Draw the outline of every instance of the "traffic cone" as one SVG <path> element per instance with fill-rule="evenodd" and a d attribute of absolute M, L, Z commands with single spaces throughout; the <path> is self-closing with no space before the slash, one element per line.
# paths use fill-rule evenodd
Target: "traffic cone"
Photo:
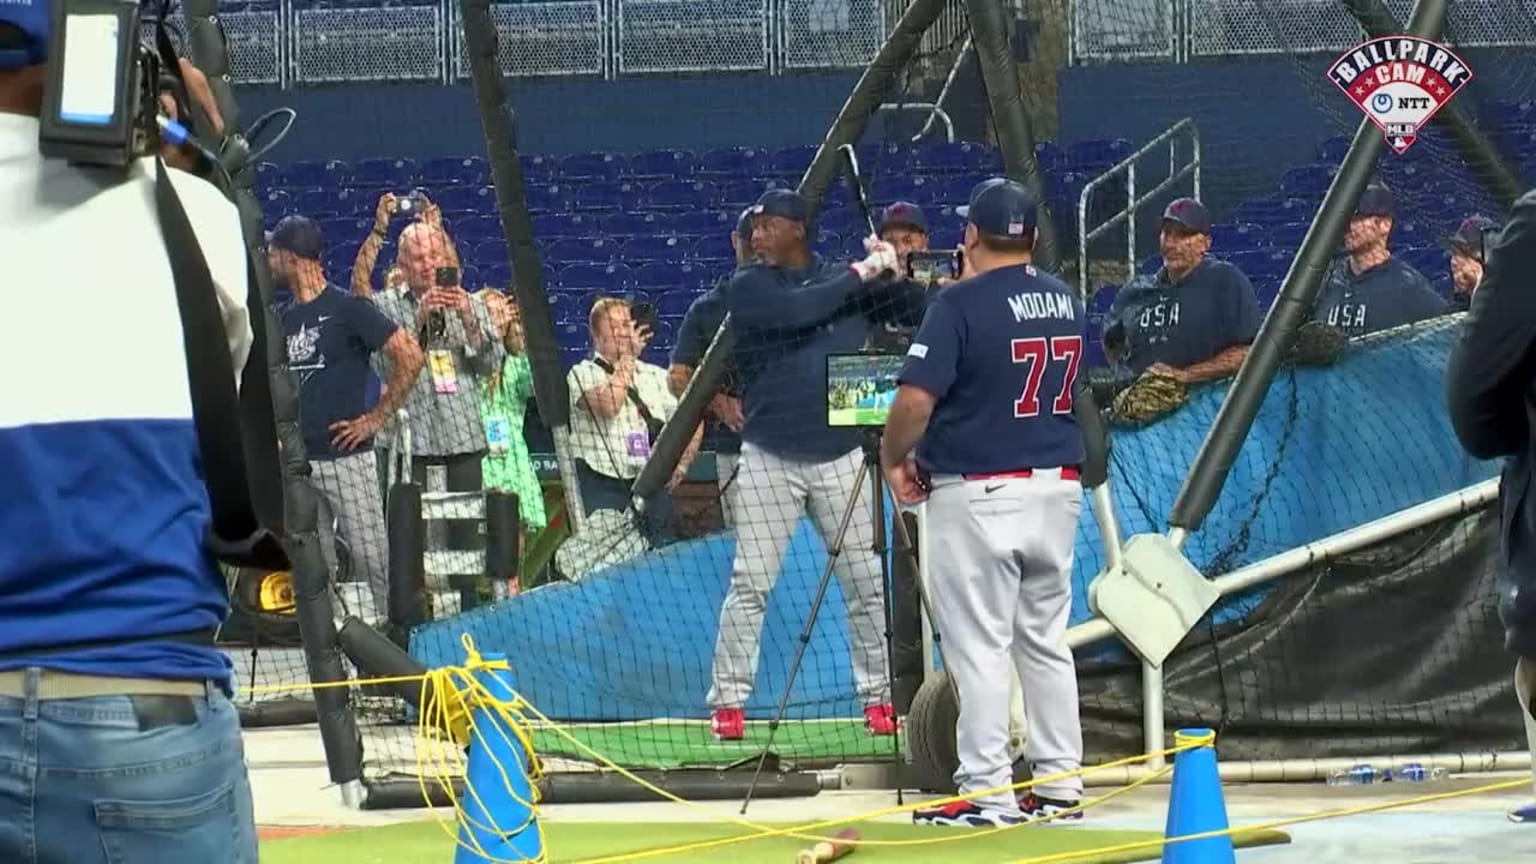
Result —
<path fill-rule="evenodd" d="M 1216 733 L 1209 729 L 1188 729 L 1175 732 L 1175 744 L 1179 747 L 1194 746 L 1176 753 L 1165 835 L 1169 839 L 1225 830 L 1229 827 L 1214 746 Z M 1163 846 L 1162 864 L 1235 864 L 1235 852 L 1231 835 L 1222 835 Z"/>
<path fill-rule="evenodd" d="M 471 711 L 472 722 L 466 774 L 466 788 L 462 798 L 463 817 L 454 864 L 505 864 L 509 862 L 543 862 L 542 839 L 533 805 L 536 793 L 529 776 L 529 757 L 507 720 L 491 707 L 476 706 Z M 511 704 L 516 698 L 512 673 L 506 668 L 480 668 L 474 674 L 492 698 Z M 505 661 L 505 655 L 487 653 L 481 656 L 487 662 Z"/>

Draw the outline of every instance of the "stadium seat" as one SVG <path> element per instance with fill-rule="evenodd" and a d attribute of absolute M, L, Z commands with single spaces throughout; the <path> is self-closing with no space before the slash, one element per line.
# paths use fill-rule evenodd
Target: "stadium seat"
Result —
<path fill-rule="evenodd" d="M 1349 148 L 1351 142 L 1349 136 L 1334 136 L 1324 140 L 1319 146 L 1316 155 L 1316 161 L 1320 163 L 1337 165 L 1341 163 Z"/>
<path fill-rule="evenodd" d="M 768 162 L 768 171 L 770 175 L 798 178 L 803 175 L 818 150 L 818 145 L 798 145 L 779 149 L 774 152 Z"/>
<path fill-rule="evenodd" d="M 347 166 L 341 161 L 300 161 L 283 168 L 273 180 L 273 184 L 292 188 L 321 187 L 338 184 L 345 179 Z"/>
<path fill-rule="evenodd" d="M 550 261 L 560 264 L 571 263 L 607 263 L 617 260 L 621 244 L 611 239 L 598 235 L 560 239 L 550 242 L 547 248 L 546 255 Z"/>
<path fill-rule="evenodd" d="M 534 235 L 541 240 L 568 237 L 580 237 L 598 231 L 599 217 L 592 214 L 576 213 L 549 213 L 532 217 Z"/>
<path fill-rule="evenodd" d="M 639 204 L 644 189 L 638 183 L 619 181 L 582 181 L 574 183 L 575 193 L 571 207 L 579 211 L 608 213 L 630 209 Z"/>
<path fill-rule="evenodd" d="M 701 176 L 719 178 L 745 178 L 758 176 L 767 173 L 767 154 L 758 148 L 742 147 L 707 151 L 701 156 L 695 173 Z"/>
<path fill-rule="evenodd" d="M 894 201 L 905 201 L 917 203 L 926 203 L 933 191 L 940 187 L 936 184 L 930 186 L 929 179 L 923 176 L 884 175 L 876 175 L 870 186 L 871 205 L 876 209 Z"/>
<path fill-rule="evenodd" d="M 708 236 L 699 238 L 691 250 L 691 257 L 697 261 L 731 261 L 735 255 L 728 234 L 718 236 Z"/>
<path fill-rule="evenodd" d="M 421 163 L 417 176 L 418 183 L 429 188 L 435 188 L 451 185 L 464 185 L 477 186 L 489 183 L 489 169 L 485 160 L 479 157 L 452 157 L 425 160 Z"/>
<path fill-rule="evenodd" d="M 483 281 L 482 271 L 475 263 L 462 262 L 460 268 L 460 285 L 471 292 L 488 287 L 495 288 L 499 290 L 505 287 Z"/>
<path fill-rule="evenodd" d="M 840 233 L 825 229 L 819 229 L 812 244 L 813 250 L 825 256 L 834 256 L 843 248 L 844 238 Z"/>
<path fill-rule="evenodd" d="M 583 180 L 615 180 L 626 170 L 627 162 L 622 155 L 611 153 L 595 152 L 572 154 L 561 159 L 558 164 L 558 174 L 564 181 Z"/>
<path fill-rule="evenodd" d="M 691 306 L 703 292 L 686 290 L 680 288 L 660 293 L 656 297 L 656 307 L 659 316 L 664 318 L 679 319 L 685 316 Z"/>
<path fill-rule="evenodd" d="M 497 201 L 494 187 L 481 185 L 457 185 L 425 190 L 429 198 L 444 211 L 472 211 L 480 215 L 494 215 L 497 211 Z"/>
<path fill-rule="evenodd" d="M 687 257 L 693 245 L 684 238 L 662 235 L 639 235 L 625 242 L 620 253 L 623 260 L 630 262 L 666 261 L 680 260 Z"/>
<path fill-rule="evenodd" d="M 353 185 L 363 185 L 383 187 L 401 194 L 409 192 L 412 187 L 419 167 L 414 160 L 403 158 L 378 158 L 363 160 L 352 164 L 347 181 Z"/>
<path fill-rule="evenodd" d="M 1128 139 L 1090 139 L 1076 142 L 1068 146 L 1065 155 L 1064 167 L 1074 170 L 1087 170 L 1096 174 L 1124 160 L 1135 150 Z"/>
<path fill-rule="evenodd" d="M 513 279 L 513 272 L 506 260 L 490 261 L 482 260 L 477 261 L 484 284 L 500 286 L 511 286 Z"/>
<path fill-rule="evenodd" d="M 1253 281 L 1253 285 L 1261 313 L 1267 311 L 1273 304 L 1282 286 L 1283 277 L 1268 277 Z"/>
<path fill-rule="evenodd" d="M 917 151 L 914 164 L 917 168 L 926 173 L 950 174 L 973 173 L 986 171 L 990 164 L 985 146 L 971 142 L 947 142 L 927 145 Z"/>
<path fill-rule="evenodd" d="M 589 350 L 590 336 L 586 323 L 582 321 L 571 321 L 556 326 L 556 341 L 561 346 L 563 354 L 578 349 L 583 353 Z"/>
<path fill-rule="evenodd" d="M 553 281 L 563 290 L 599 289 L 614 294 L 620 293 L 628 287 L 630 271 L 624 264 L 570 264 L 560 268 L 555 272 Z"/>
<path fill-rule="evenodd" d="M 287 189 L 294 211 L 315 219 L 341 214 L 335 208 L 333 195 L 327 188 L 317 187 L 291 187 Z"/>
<path fill-rule="evenodd" d="M 1269 245 L 1271 239 L 1262 225 L 1246 222 L 1238 222 L 1213 226 L 1211 234 L 1213 250 L 1239 250 Z"/>
<path fill-rule="evenodd" d="M 502 238 L 502 225 L 498 215 L 478 215 L 465 219 L 457 220 L 448 226 L 455 240 L 460 243 L 477 243 L 485 240 Z"/>
<path fill-rule="evenodd" d="M 1436 246 L 1409 248 L 1400 249 L 1395 253 L 1401 258 L 1435 282 L 1436 276 L 1449 273 L 1448 253 L 1443 249 Z"/>
<path fill-rule="evenodd" d="M 672 261 L 651 261 L 640 264 L 633 271 L 634 284 L 640 288 L 660 294 L 683 289 L 687 285 L 677 263 Z"/>
<path fill-rule="evenodd" d="M 652 180 L 675 179 L 685 179 L 693 174 L 698 160 L 692 153 L 682 150 L 657 150 L 640 153 L 630 158 L 626 176 L 637 179 Z"/>
<path fill-rule="evenodd" d="M 332 200 L 332 208 L 338 216 L 360 218 L 366 217 L 371 225 L 372 217 L 378 203 L 379 193 L 372 189 L 343 186 L 331 189 Z"/>
<path fill-rule="evenodd" d="M 1106 283 L 1097 287 L 1093 292 L 1089 300 L 1088 307 L 1088 314 L 1102 316 L 1108 313 L 1118 292 L 1118 286 L 1110 283 Z"/>
<path fill-rule="evenodd" d="M 617 212 L 600 217 L 599 229 L 603 234 L 614 237 L 620 237 L 659 233 L 668 227 L 666 214 L 655 212 L 641 211 L 639 212 Z"/>
<path fill-rule="evenodd" d="M 257 182 L 269 186 L 274 186 L 278 185 L 277 178 L 281 177 L 282 170 L 280 166 L 275 163 L 269 162 L 262 162 L 257 165 L 255 176 Z"/>
<path fill-rule="evenodd" d="M 733 181 L 719 184 L 713 197 L 715 204 L 737 212 L 754 203 L 766 188 L 759 181 L 749 179 Z"/>
<path fill-rule="evenodd" d="M 704 236 L 719 233 L 727 234 L 734 229 L 738 214 L 722 209 L 706 209 L 671 214 L 667 223 L 673 233 L 690 236 Z"/>
<path fill-rule="evenodd" d="M 1271 272 L 1272 267 L 1270 249 L 1251 249 L 1231 250 L 1225 249 L 1213 250 L 1213 257 L 1230 263 L 1239 269 L 1253 281 L 1256 274 Z"/>
<path fill-rule="evenodd" d="M 1053 141 L 1043 141 L 1036 144 L 1036 160 L 1042 171 L 1048 174 L 1060 170 L 1065 163 L 1065 152 Z"/>
<path fill-rule="evenodd" d="M 330 244 L 322 256 L 322 265 L 324 272 L 334 284 L 345 284 L 350 281 L 350 274 L 356 255 L 357 249 L 352 247 Z"/>
<path fill-rule="evenodd" d="M 530 213 L 567 212 L 572 209 L 573 187 L 559 183 L 529 185 L 526 190 L 527 203 Z"/>
<path fill-rule="evenodd" d="M 1325 192 L 1337 170 L 1337 164 L 1311 164 L 1288 169 L 1282 176 L 1280 186 L 1283 193 L 1290 197 L 1300 197 L 1319 196 Z"/>
<path fill-rule="evenodd" d="M 1432 244 L 1436 238 L 1429 226 L 1423 224 L 1412 218 L 1402 218 L 1395 221 L 1390 240 L 1391 246 L 1401 248 L 1413 248 Z"/>
<path fill-rule="evenodd" d="M 1293 254 L 1299 247 L 1310 227 L 1308 222 L 1275 225 L 1263 229 L 1270 242 L 1270 246 Z"/>
<path fill-rule="evenodd" d="M 264 217 L 274 221 L 282 216 L 292 212 L 293 205 L 289 193 L 282 189 L 270 189 L 261 195 L 261 205 Z"/>
<path fill-rule="evenodd" d="M 1233 210 L 1229 219 L 1234 222 L 1247 222 L 1263 225 L 1286 220 L 1276 220 L 1273 215 L 1283 210 L 1284 198 L 1274 197 L 1264 197 L 1245 201 Z"/>
<path fill-rule="evenodd" d="M 559 161 L 557 157 L 541 154 L 536 155 L 520 154 L 520 161 L 526 180 L 529 184 L 538 183 L 552 183 L 558 175 L 558 167 Z"/>
<path fill-rule="evenodd" d="M 498 237 L 483 240 L 470 246 L 469 260 L 484 264 L 492 262 L 505 262 L 509 260 L 508 250 L 503 238 Z"/>
<path fill-rule="evenodd" d="M 652 209 L 663 210 L 706 209 L 714 206 L 717 194 L 716 188 L 710 182 L 699 180 L 676 180 L 662 182 L 646 191 L 643 197 L 644 205 Z"/>

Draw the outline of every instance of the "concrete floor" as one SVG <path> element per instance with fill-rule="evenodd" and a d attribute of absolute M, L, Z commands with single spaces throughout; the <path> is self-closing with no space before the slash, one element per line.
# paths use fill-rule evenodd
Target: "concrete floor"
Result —
<path fill-rule="evenodd" d="M 1530 800 L 1529 789 L 1456 799 L 1389 812 L 1346 817 L 1286 827 L 1294 840 L 1290 845 L 1239 852 L 1239 860 L 1264 864 L 1354 864 L 1379 861 L 1397 864 L 1445 864 L 1475 860 L 1482 864 L 1536 859 L 1536 824 L 1513 824 L 1504 817 L 1508 810 Z M 265 826 L 367 826 L 446 817 L 445 813 L 426 809 L 366 812 L 344 807 L 338 788 L 329 786 L 318 732 L 312 727 L 248 731 L 246 741 L 258 823 Z M 1488 784 L 1521 776 L 1508 774 L 1449 779 L 1431 784 L 1330 788 L 1320 784 L 1270 784 L 1230 785 L 1224 790 L 1231 824 L 1247 825 Z M 896 805 L 895 792 L 835 791 L 804 799 L 760 800 L 753 804 L 748 817 L 763 822 L 815 821 L 871 812 Z M 544 808 L 543 819 L 571 821 L 699 821 L 712 817 L 738 817 L 740 802 L 707 802 L 688 807 L 665 803 L 556 805 Z M 1167 786 L 1147 785 L 1091 809 L 1085 822 L 1093 827 L 1162 830 L 1167 806 Z M 926 796 L 907 795 L 906 803 L 914 803 Z M 1090 790 L 1091 796 L 1111 790 Z"/>

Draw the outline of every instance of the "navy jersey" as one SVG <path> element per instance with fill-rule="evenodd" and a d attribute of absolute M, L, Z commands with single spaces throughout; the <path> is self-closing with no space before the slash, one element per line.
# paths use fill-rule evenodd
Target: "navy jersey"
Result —
<path fill-rule="evenodd" d="M 1392 255 L 1386 261 L 1359 274 L 1354 273 L 1347 258 L 1338 260 L 1330 270 L 1315 302 L 1314 319 L 1342 329 L 1351 338 L 1427 319 L 1448 311 L 1448 303 L 1434 289 L 1426 277 L 1410 265 Z"/>
<path fill-rule="evenodd" d="M 863 286 L 848 264 L 827 262 L 817 257 L 802 271 L 753 263 L 739 268 L 721 289 L 737 341 L 731 360 L 739 375 L 745 419 L 741 439 L 784 457 L 805 461 L 828 461 L 860 447 L 860 430 L 827 426 L 826 355 L 859 351 L 865 344 L 870 325 L 855 300 Z"/>
<path fill-rule="evenodd" d="M 329 426 L 338 421 L 353 419 L 368 411 L 368 383 L 371 355 L 380 350 L 399 327 L 368 301 L 328 286 L 309 303 L 292 303 L 282 313 L 289 365 L 299 382 L 302 430 L 309 459 L 327 460 L 346 455 L 332 447 Z M 372 449 L 372 439 L 360 444 L 357 451 Z"/>
<path fill-rule="evenodd" d="M 1258 331 L 1261 317 L 1255 292 L 1246 276 L 1234 264 L 1206 257 L 1178 283 L 1171 282 L 1165 270 L 1133 280 L 1117 294 L 1105 323 L 1104 338 L 1106 346 L 1118 344 L 1125 346 L 1123 365 L 1138 374 L 1159 362 L 1179 369 L 1207 360 L 1234 346 L 1250 344 Z"/>
<path fill-rule="evenodd" d="M 936 397 L 936 406 L 916 455 L 920 467 L 933 474 L 978 474 L 1082 464 L 1084 457 L 1083 438 L 1073 415 L 1072 386 L 1080 369 L 1085 339 L 1085 310 L 1075 291 L 1058 279 L 1029 265 L 1001 268 L 946 287 L 932 298 L 899 377 L 900 384 L 917 386 Z"/>

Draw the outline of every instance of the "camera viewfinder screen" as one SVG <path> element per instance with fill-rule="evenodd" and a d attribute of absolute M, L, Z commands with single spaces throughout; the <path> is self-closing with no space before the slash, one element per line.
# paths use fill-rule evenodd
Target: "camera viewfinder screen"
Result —
<path fill-rule="evenodd" d="M 66 33 L 59 115 L 67 123 L 108 127 L 112 123 L 117 104 L 117 86 L 115 62 L 118 54 L 119 20 L 115 14 L 69 14 L 65 20 Z"/>
<path fill-rule="evenodd" d="M 860 354 L 829 354 L 827 361 L 828 425 L 834 427 L 884 427 L 898 387 L 897 378 L 906 356 L 902 354 Z"/>

